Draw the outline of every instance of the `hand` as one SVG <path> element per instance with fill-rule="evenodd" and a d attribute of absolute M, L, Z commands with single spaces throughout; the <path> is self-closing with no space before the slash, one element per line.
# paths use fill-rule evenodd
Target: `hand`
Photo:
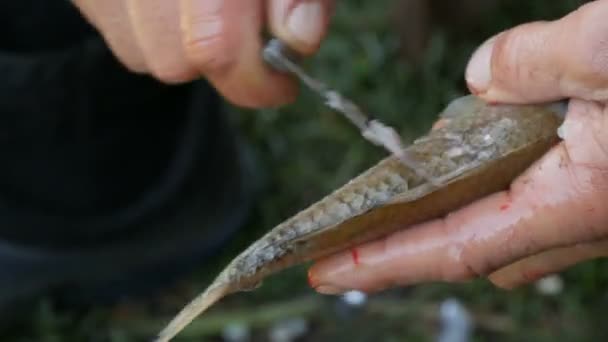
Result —
<path fill-rule="evenodd" d="M 486 277 L 499 287 L 512 288 L 566 268 L 582 261 L 608 255 L 608 88 L 608 0 L 591 2 L 560 20 L 527 24 L 499 34 L 482 45 L 474 55 L 467 68 L 466 78 L 471 91 L 487 101 L 503 103 L 530 103 L 570 98 L 569 110 L 562 131 L 563 141 L 511 184 L 510 189 L 479 200 L 443 218 L 411 227 L 380 240 L 357 248 L 357 253 L 345 252 L 320 261 L 310 269 L 311 284 L 321 293 L 334 294 L 349 290 L 376 291 L 395 286 L 431 281 L 465 281 L 475 277 Z M 359 256 L 355 263 L 352 255 Z"/>
<path fill-rule="evenodd" d="M 238 105 L 249 107 L 259 107 L 283 104 L 294 100 L 297 90 L 295 83 L 286 76 L 270 70 L 261 60 L 262 32 L 267 29 L 304 55 L 315 53 L 326 31 L 333 6 L 333 0 L 127 0 L 72 0 L 100 32 L 116 56 L 132 71 L 150 74 L 167 83 L 181 83 L 204 76 L 229 100 Z"/>

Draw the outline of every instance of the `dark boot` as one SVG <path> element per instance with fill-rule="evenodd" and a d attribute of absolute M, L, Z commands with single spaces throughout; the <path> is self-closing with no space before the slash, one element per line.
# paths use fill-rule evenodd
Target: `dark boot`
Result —
<path fill-rule="evenodd" d="M 119 64 L 99 37 L 68 1 L 26 0 L 0 3 L 3 20 L 0 24 L 0 182 L 0 312 L 11 303 L 36 298 L 52 290 L 63 289 L 76 301 L 93 301 L 139 294 L 167 283 L 174 277 L 201 266 L 220 249 L 243 223 L 251 201 L 251 171 L 223 114 L 218 96 L 208 84 L 202 81 L 180 86 L 166 86 L 148 77 L 132 74 Z"/>

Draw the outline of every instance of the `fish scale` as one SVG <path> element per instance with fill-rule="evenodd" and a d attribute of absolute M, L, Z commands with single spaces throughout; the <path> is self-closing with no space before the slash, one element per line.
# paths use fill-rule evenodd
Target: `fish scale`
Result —
<path fill-rule="evenodd" d="M 233 293 L 255 289 L 268 276 L 295 265 L 321 258 L 366 242 L 381 238 L 405 227 L 441 217 L 481 197 L 508 188 L 510 183 L 559 141 L 557 132 L 564 118 L 566 107 L 563 102 L 534 105 L 489 105 L 474 96 L 467 96 L 453 101 L 440 115 L 445 122 L 443 127 L 430 132 L 403 151 L 440 183 L 431 184 L 415 170 L 410 169 L 395 156 L 388 157 L 329 195 L 280 224 L 256 241 L 229 264 L 205 291 L 188 304 L 157 337 L 157 342 L 169 341 L 199 315 L 222 298 Z M 456 148 L 462 149 L 462 153 L 448 153 Z"/>

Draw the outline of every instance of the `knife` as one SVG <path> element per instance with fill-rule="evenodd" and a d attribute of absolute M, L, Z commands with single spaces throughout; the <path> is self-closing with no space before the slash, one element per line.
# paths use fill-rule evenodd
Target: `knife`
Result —
<path fill-rule="evenodd" d="M 407 167 L 415 171 L 418 176 L 435 186 L 439 185 L 439 180 L 429 174 L 414 160 L 407 153 L 401 138 L 395 129 L 385 124 L 362 111 L 354 102 L 329 87 L 323 82 L 306 73 L 299 63 L 301 56 L 276 37 L 269 40 L 263 50 L 263 60 L 277 71 L 290 73 L 295 76 L 312 91 L 319 95 L 327 106 L 341 114 L 359 129 L 363 137 L 375 145 L 383 147 L 390 153 L 394 155 Z"/>

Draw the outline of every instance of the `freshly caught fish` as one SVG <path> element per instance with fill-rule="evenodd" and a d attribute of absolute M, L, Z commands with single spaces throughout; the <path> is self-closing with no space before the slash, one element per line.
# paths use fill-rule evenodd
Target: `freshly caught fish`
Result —
<path fill-rule="evenodd" d="M 564 118 L 565 104 L 560 102 L 540 105 L 489 105 L 471 95 L 453 101 L 440 115 L 443 120 L 442 127 L 433 130 L 403 151 L 439 183 L 429 183 L 415 170 L 409 169 L 394 156 L 385 159 L 331 194 L 277 226 L 235 258 L 219 275 L 206 290 L 183 309 L 159 335 L 156 341 L 161 342 L 169 341 L 202 312 L 227 295 L 256 288 L 265 277 L 292 266 L 326 256 L 387 235 L 405 227 L 443 216 L 481 197 L 507 188 L 511 181 L 519 175 L 559 141 L 557 131 Z"/>

